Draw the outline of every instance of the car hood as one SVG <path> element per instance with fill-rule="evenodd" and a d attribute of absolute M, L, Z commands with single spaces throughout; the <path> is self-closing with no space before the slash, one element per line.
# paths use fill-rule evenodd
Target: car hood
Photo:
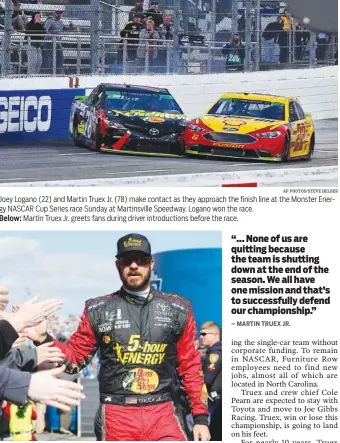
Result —
<path fill-rule="evenodd" d="M 250 133 L 256 130 L 261 130 L 267 128 L 270 130 L 274 129 L 283 124 L 287 122 L 283 121 L 273 120 L 258 118 L 226 116 L 203 115 L 199 118 L 203 123 L 206 126 L 212 130 L 218 132 L 228 132 L 232 133 L 245 134 Z"/>
<path fill-rule="evenodd" d="M 186 118 L 183 114 L 172 113 L 154 112 L 143 111 L 141 110 L 127 111 L 127 112 L 115 110 L 106 110 L 105 113 L 108 118 L 112 118 L 122 124 L 128 124 L 146 128 L 152 126 L 158 127 L 158 125 L 165 126 L 183 126 L 187 123 Z"/>

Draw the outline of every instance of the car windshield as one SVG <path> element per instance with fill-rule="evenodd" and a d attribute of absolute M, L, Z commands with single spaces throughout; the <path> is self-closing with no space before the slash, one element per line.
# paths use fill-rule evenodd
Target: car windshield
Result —
<path fill-rule="evenodd" d="M 127 112 L 137 110 L 141 110 L 149 112 L 157 112 L 177 114 L 183 114 L 182 110 L 170 94 L 154 92 L 126 90 L 122 91 L 112 91 L 106 91 L 105 96 L 105 109 L 109 111 L 112 110 Z"/>
<path fill-rule="evenodd" d="M 209 115 L 219 115 L 224 116 L 228 115 L 237 116 L 276 120 L 284 120 L 285 116 L 284 103 L 256 100 L 252 100 L 233 98 L 223 98 L 218 101 L 208 112 Z"/>

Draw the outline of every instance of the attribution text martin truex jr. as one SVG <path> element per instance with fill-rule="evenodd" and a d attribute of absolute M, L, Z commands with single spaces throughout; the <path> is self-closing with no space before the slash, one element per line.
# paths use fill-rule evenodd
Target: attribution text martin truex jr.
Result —
<path fill-rule="evenodd" d="M 116 153 L 130 153 L 162 155 L 184 155 L 184 145 L 182 140 L 187 122 L 179 105 L 167 89 L 123 84 L 99 84 L 88 97 L 75 97 L 71 109 L 69 131 L 75 145 L 87 147 L 95 150 Z"/>
<path fill-rule="evenodd" d="M 191 121 L 188 125 L 185 135 L 186 153 L 190 154 L 237 158 L 254 160 L 281 161 L 300 159 L 310 159 L 314 152 L 315 138 L 315 131 L 313 122 L 310 114 L 305 114 L 297 99 L 270 95 L 243 93 L 226 93 L 203 115 Z"/>

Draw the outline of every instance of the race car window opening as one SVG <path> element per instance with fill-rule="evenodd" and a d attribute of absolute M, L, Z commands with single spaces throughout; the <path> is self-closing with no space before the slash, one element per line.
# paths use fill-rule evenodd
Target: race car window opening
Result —
<path fill-rule="evenodd" d="M 244 117 L 261 118 L 275 120 L 285 120 L 285 109 L 283 103 L 266 101 L 256 100 L 230 99 L 221 99 L 208 111 L 208 115 L 232 116 L 239 117 Z"/>
<path fill-rule="evenodd" d="M 290 122 L 294 122 L 299 120 L 298 114 L 297 114 L 295 106 L 294 107 L 294 102 L 290 102 L 289 105 L 289 109 L 290 119 L 289 117 Z"/>
<path fill-rule="evenodd" d="M 98 92 L 98 88 L 95 88 L 91 93 L 88 98 L 88 102 L 89 104 L 93 104 L 96 98 Z"/>
<path fill-rule="evenodd" d="M 103 95 L 103 92 L 101 91 L 98 96 L 99 97 L 96 97 L 94 101 L 94 105 L 96 108 L 100 107 Z"/>
<path fill-rule="evenodd" d="M 167 94 L 132 91 L 106 91 L 105 101 L 104 106 L 106 110 L 114 110 L 126 112 L 137 110 L 142 110 L 142 111 L 183 114 L 183 112 L 177 103 L 171 95 Z"/>
<path fill-rule="evenodd" d="M 304 120 L 306 118 L 303 110 L 301 106 L 298 102 L 295 102 L 295 106 L 297 114 L 299 118 L 299 120 Z"/>

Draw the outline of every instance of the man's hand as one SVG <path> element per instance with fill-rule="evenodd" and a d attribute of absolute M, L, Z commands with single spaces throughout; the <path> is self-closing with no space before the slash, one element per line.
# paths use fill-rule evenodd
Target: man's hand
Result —
<path fill-rule="evenodd" d="M 42 342 L 46 339 L 47 334 L 48 324 L 47 319 L 39 324 L 26 330 L 27 334 L 27 337 L 33 341 Z M 24 303 L 20 305 L 13 305 L 12 311 L 17 312 L 21 309 L 25 309 L 26 306 L 30 304 L 35 303 L 39 300 L 39 294 L 31 299 Z"/>
<path fill-rule="evenodd" d="M 27 334 L 28 338 L 34 341 L 42 343 L 46 338 L 47 334 L 48 322 L 46 321 L 41 322 L 41 323 L 34 327 L 30 328 L 27 329 Z"/>
<path fill-rule="evenodd" d="M 194 425 L 193 430 L 194 441 L 210 441 L 211 438 L 208 426 L 204 425 Z"/>
<path fill-rule="evenodd" d="M 80 404 L 80 399 L 84 399 L 85 395 L 81 391 L 84 387 L 76 383 L 69 381 L 57 379 L 56 377 L 65 371 L 65 366 L 47 371 L 39 372 L 32 374 L 28 393 L 28 397 L 35 401 L 58 408 L 65 411 L 69 411 L 71 406 L 76 406 Z"/>
<path fill-rule="evenodd" d="M 24 332 L 18 334 L 19 337 L 18 338 L 12 345 L 12 349 L 20 347 L 20 345 L 26 341 L 27 337 L 26 330 L 22 331 Z"/>
<path fill-rule="evenodd" d="M 63 361 L 65 356 L 59 348 L 53 346 L 53 341 L 42 345 L 36 348 L 37 356 L 37 361 L 38 371 L 52 368 L 56 366 Z"/>
<path fill-rule="evenodd" d="M 1 311 L 3 311 L 5 310 L 7 305 L 9 301 L 7 294 L 8 294 L 8 291 L 4 286 L 0 285 L 0 320 L 1 318 Z"/>
<path fill-rule="evenodd" d="M 18 311 L 11 313 L 2 313 L 3 319 L 4 319 L 11 323 L 15 330 L 18 332 L 22 331 L 23 329 L 35 326 L 39 324 L 45 320 L 53 316 L 56 312 L 62 305 L 62 301 L 57 299 L 48 300 L 36 303 L 29 303 L 24 306 L 20 307 Z"/>

